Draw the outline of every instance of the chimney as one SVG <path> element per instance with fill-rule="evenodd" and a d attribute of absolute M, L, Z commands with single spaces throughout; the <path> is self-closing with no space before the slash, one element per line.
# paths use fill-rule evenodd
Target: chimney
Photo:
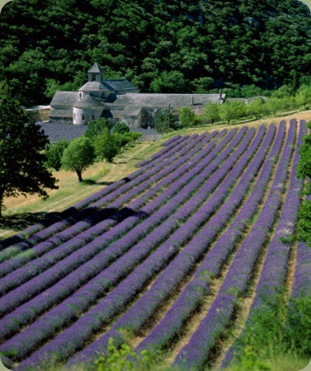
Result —
<path fill-rule="evenodd" d="M 219 102 L 222 103 L 223 102 L 222 89 L 222 87 L 219 91 Z"/>

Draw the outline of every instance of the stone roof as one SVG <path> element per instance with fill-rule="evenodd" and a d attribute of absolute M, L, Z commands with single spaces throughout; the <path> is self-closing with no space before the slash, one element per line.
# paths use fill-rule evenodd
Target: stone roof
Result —
<path fill-rule="evenodd" d="M 80 91 L 105 91 L 114 92 L 114 89 L 109 86 L 106 82 L 102 83 L 95 81 L 90 81 L 83 85 L 79 90 Z"/>
<path fill-rule="evenodd" d="M 67 118 L 72 118 L 73 116 L 72 108 L 70 106 L 70 109 L 66 109 L 60 110 L 62 109 L 55 109 L 57 110 L 52 109 L 50 113 L 50 118 L 62 118 L 60 117 Z"/>
<path fill-rule="evenodd" d="M 73 107 L 78 108 L 96 108 L 101 107 L 99 108 L 104 108 L 103 104 L 97 99 L 93 97 L 90 95 L 86 95 L 80 100 L 79 100 L 73 104 Z"/>
<path fill-rule="evenodd" d="M 126 79 L 124 77 L 123 79 L 119 79 L 105 80 L 104 82 L 108 85 L 114 90 L 115 90 L 117 94 L 133 93 L 137 93 L 138 91 L 138 89 Z"/>
<path fill-rule="evenodd" d="M 133 106 L 148 107 L 161 108 L 168 107 L 169 105 L 173 108 L 175 107 L 179 108 L 187 106 L 193 106 L 206 104 L 208 102 L 219 102 L 219 94 L 166 94 L 144 93 L 130 93 L 118 96 L 114 104 L 124 106 Z"/>
<path fill-rule="evenodd" d="M 141 111 L 143 108 L 144 107 L 131 106 L 127 106 L 127 108 L 126 106 L 122 112 L 122 115 L 125 116 L 138 116 Z"/>
<path fill-rule="evenodd" d="M 103 72 L 101 68 L 98 64 L 99 63 L 95 63 L 88 71 L 88 73 L 99 73 Z"/>
<path fill-rule="evenodd" d="M 63 108 L 67 109 L 72 107 L 74 103 L 78 100 L 79 94 L 78 92 L 64 91 L 57 91 L 54 96 L 50 104 L 52 108 L 57 108 L 61 109 Z"/>

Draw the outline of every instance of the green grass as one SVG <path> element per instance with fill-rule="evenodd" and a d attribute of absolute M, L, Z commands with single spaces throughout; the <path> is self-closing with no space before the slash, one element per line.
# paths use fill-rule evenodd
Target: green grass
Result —
<path fill-rule="evenodd" d="M 289 308 L 283 299 L 280 295 L 275 302 L 267 300 L 264 306 L 254 312 L 247 326 L 240 337 L 235 344 L 237 351 L 234 361 L 228 371 L 264 370 L 281 371 L 300 370 L 307 366 L 310 360 L 311 350 L 311 318 L 309 312 L 311 304 L 311 296 L 301 296 L 297 298 L 291 299 Z"/>

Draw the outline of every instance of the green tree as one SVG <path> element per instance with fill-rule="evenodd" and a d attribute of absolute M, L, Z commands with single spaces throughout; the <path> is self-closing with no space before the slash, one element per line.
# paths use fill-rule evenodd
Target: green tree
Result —
<path fill-rule="evenodd" d="M 89 138 L 94 138 L 98 135 L 102 133 L 105 129 L 111 130 L 113 125 L 112 124 L 108 119 L 104 118 L 100 118 L 96 120 L 94 120 L 89 122 L 88 125 L 87 129 L 84 135 Z"/>
<path fill-rule="evenodd" d="M 263 116 L 265 109 L 265 104 L 264 100 L 260 98 L 258 98 L 251 100 L 251 101 L 246 107 L 247 114 L 254 116 L 255 116 L 256 119 L 258 119 Z"/>
<path fill-rule="evenodd" d="M 171 109 L 165 109 L 156 117 L 155 124 L 155 128 L 158 132 L 162 133 L 167 132 L 174 130 L 178 128 L 175 118 L 172 114 L 170 110 Z"/>
<path fill-rule="evenodd" d="M 298 90 L 295 96 L 295 99 L 298 105 L 303 108 L 306 109 L 311 107 L 311 88 L 310 86 L 302 85 Z"/>
<path fill-rule="evenodd" d="M 60 140 L 55 143 L 49 145 L 46 151 L 46 155 L 47 159 L 46 164 L 48 168 L 52 168 L 56 170 L 57 171 L 59 171 L 61 167 L 61 161 L 64 151 L 67 147 L 69 143 L 67 140 Z"/>
<path fill-rule="evenodd" d="M 232 120 L 234 120 L 238 119 L 244 116 L 246 112 L 246 107 L 244 103 L 240 101 L 228 101 L 226 102 L 220 106 L 220 116 L 222 120 L 227 121 L 228 125 Z"/>
<path fill-rule="evenodd" d="M 162 93 L 181 93 L 187 91 L 187 82 L 182 72 L 176 71 L 164 71 L 161 73 L 156 77 L 154 79 L 150 85 L 151 88 L 153 92 Z"/>
<path fill-rule="evenodd" d="M 104 160 L 104 159 L 108 162 L 112 162 L 114 157 L 120 152 L 121 147 L 119 146 L 115 137 L 109 130 L 110 129 L 106 128 L 100 134 L 96 136 L 94 144 L 95 150 L 96 155 L 102 160 Z"/>
<path fill-rule="evenodd" d="M 142 137 L 142 133 L 138 132 L 131 132 L 126 135 L 130 137 L 130 143 L 134 143 L 139 139 Z"/>
<path fill-rule="evenodd" d="M 281 97 L 277 97 L 273 96 L 269 98 L 268 98 L 266 102 L 265 103 L 265 110 L 267 114 L 271 114 L 276 115 L 280 112 L 289 111 L 296 108 L 297 106 L 297 101 L 291 96 L 285 97 L 287 96 Z"/>
<path fill-rule="evenodd" d="M 259 87 L 253 84 L 249 85 L 245 85 L 240 88 L 240 96 L 245 98 L 254 97 L 262 95 L 264 95 L 265 92 Z"/>
<path fill-rule="evenodd" d="M 95 151 L 90 139 L 84 136 L 82 136 L 71 141 L 66 149 L 65 149 L 61 160 L 62 166 L 65 170 L 71 171 L 75 171 L 78 177 L 79 182 L 83 181 L 82 172 L 88 167 L 94 163 L 95 157 Z"/>
<path fill-rule="evenodd" d="M 220 104 L 218 103 L 208 102 L 204 107 L 204 118 L 208 121 L 212 123 L 213 123 L 220 120 Z"/>
<path fill-rule="evenodd" d="M 112 131 L 114 132 L 112 133 L 116 133 L 125 134 L 130 132 L 130 130 L 129 128 L 125 123 L 121 122 L 117 122 L 114 126 Z"/>
<path fill-rule="evenodd" d="M 129 143 L 131 142 L 131 138 L 130 135 L 126 134 L 118 133 L 112 133 L 111 135 L 111 139 L 114 143 L 115 141 L 116 146 L 119 150 L 120 153 L 124 147 Z"/>
<path fill-rule="evenodd" d="M 194 125 L 196 117 L 195 113 L 188 107 L 182 107 L 179 114 L 179 121 L 180 121 L 182 126 L 185 127 L 190 127 Z"/>
<path fill-rule="evenodd" d="M 44 188 L 57 189 L 56 180 L 48 170 L 45 165 L 46 158 L 44 152 L 49 142 L 47 137 L 38 125 L 34 124 L 25 110 L 20 107 L 19 101 L 14 98 L 9 88 L 5 83 L 1 83 L 0 86 L 0 216 L 3 209 L 3 201 L 5 197 L 30 194 L 37 194 L 45 199 L 48 195 Z"/>

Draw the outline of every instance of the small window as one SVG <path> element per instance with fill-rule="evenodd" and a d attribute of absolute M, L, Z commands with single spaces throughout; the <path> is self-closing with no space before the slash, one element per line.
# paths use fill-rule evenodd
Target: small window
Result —
<path fill-rule="evenodd" d="M 93 114 L 92 116 L 92 120 L 95 120 L 95 116 Z"/>
<path fill-rule="evenodd" d="M 83 113 L 81 116 L 82 120 L 85 120 L 85 115 Z"/>
<path fill-rule="evenodd" d="M 96 76 L 97 75 L 93 74 L 91 76 L 91 81 L 96 81 Z"/>

